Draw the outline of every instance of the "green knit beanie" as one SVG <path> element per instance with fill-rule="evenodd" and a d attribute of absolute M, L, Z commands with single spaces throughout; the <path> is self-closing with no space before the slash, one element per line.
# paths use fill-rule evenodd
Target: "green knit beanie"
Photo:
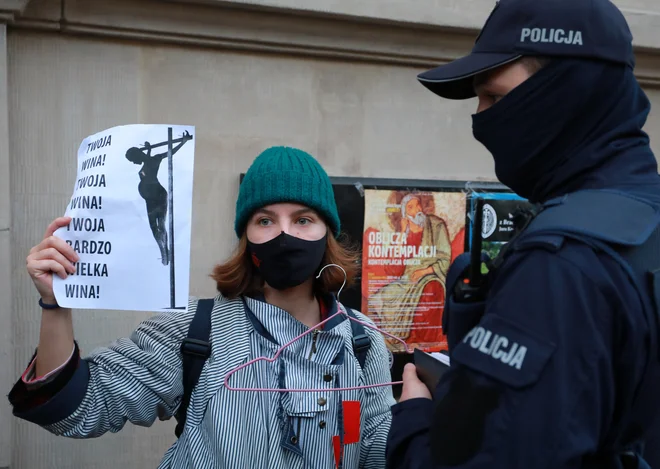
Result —
<path fill-rule="evenodd" d="M 254 161 L 241 182 L 236 206 L 235 233 L 240 238 L 250 217 L 258 209 L 271 204 L 280 203 L 298 203 L 316 210 L 324 219 L 337 237 L 340 231 L 340 222 L 331 182 L 326 172 L 312 156 L 301 150 L 289 147 L 278 146 L 266 149 Z"/>

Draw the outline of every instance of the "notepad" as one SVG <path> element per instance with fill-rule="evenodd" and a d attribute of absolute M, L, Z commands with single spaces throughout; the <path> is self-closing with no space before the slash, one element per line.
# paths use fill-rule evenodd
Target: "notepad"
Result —
<path fill-rule="evenodd" d="M 434 392 L 441 377 L 450 368 L 450 359 L 448 355 L 441 353 L 427 353 L 415 348 L 414 353 L 414 361 L 417 371 L 418 376 L 422 382 L 426 385 L 430 392 Z"/>

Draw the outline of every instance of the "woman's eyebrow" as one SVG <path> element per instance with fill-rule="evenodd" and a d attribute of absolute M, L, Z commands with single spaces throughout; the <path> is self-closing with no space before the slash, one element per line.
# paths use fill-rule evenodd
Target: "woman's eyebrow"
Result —
<path fill-rule="evenodd" d="M 259 215 L 264 215 L 272 217 L 276 217 L 276 213 L 272 211 L 262 208 L 257 210 L 256 210 L 253 215 L 253 217 Z"/>
<path fill-rule="evenodd" d="M 313 209 L 307 208 L 303 208 L 292 213 L 293 216 L 300 216 L 306 214 L 316 215 L 316 213 Z"/>

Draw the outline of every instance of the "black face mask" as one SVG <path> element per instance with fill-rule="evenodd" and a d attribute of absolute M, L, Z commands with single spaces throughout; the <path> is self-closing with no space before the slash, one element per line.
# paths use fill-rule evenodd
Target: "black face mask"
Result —
<path fill-rule="evenodd" d="M 315 241 L 308 241 L 297 238 L 282 232 L 279 236 L 265 243 L 255 244 L 248 241 L 248 246 L 251 252 L 253 262 L 258 269 L 264 281 L 270 286 L 278 290 L 283 290 L 300 285 L 311 277 L 319 267 L 325 254 L 327 233 L 322 239 Z"/>

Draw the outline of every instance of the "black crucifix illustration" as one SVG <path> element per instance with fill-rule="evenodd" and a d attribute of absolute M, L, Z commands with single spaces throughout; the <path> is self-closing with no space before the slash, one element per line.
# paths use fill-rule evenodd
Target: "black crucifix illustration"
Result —
<path fill-rule="evenodd" d="M 168 130 L 168 141 L 152 144 L 146 141 L 142 148 L 133 147 L 126 151 L 126 158 L 133 163 L 143 165 L 139 172 L 140 182 L 138 186 L 138 192 L 145 201 L 150 228 L 161 253 L 162 264 L 170 267 L 170 308 L 175 309 L 175 277 L 174 244 L 173 181 L 173 155 L 177 153 L 187 141 L 192 140 L 192 135 L 186 131 L 179 139 L 172 139 L 172 130 L 171 126 Z M 168 160 L 168 191 L 161 185 L 157 177 L 161 162 L 166 156 Z M 167 145 L 167 152 L 152 156 L 151 153 L 152 149 Z M 169 208 L 169 230 L 165 227 Z"/>

